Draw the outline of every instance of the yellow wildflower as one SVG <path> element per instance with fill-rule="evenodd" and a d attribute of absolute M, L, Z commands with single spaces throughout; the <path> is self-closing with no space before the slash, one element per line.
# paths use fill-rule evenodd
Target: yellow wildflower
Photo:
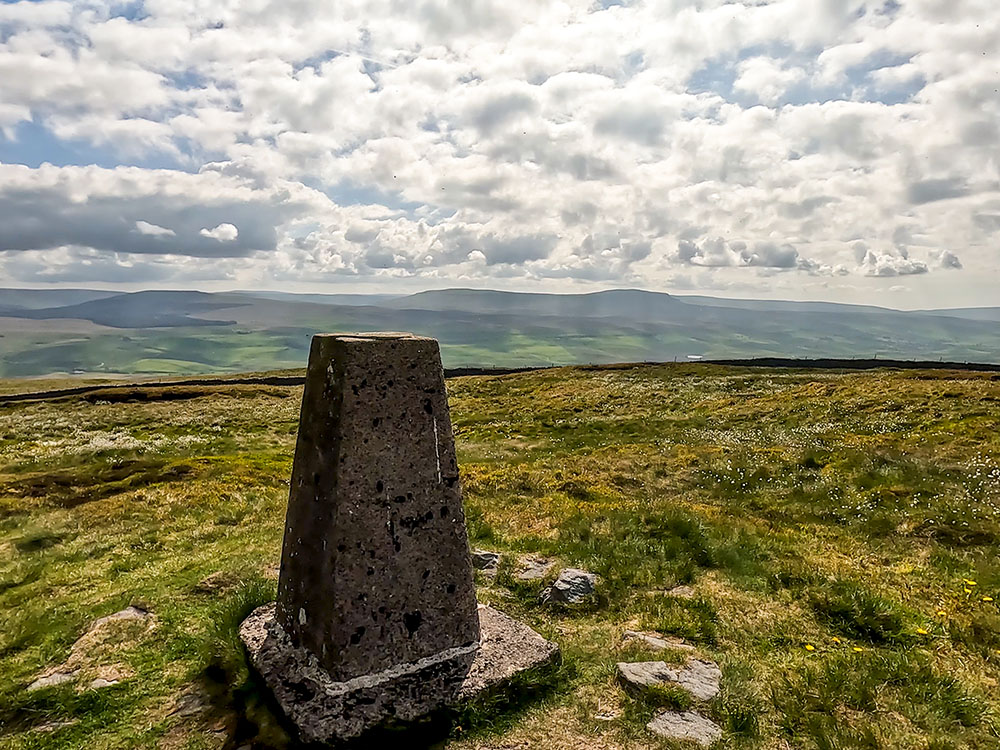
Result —
<path fill-rule="evenodd" d="M 970 588 L 967 587 L 963 589 L 966 594 L 971 594 L 972 592 L 972 590 Z"/>
<path fill-rule="evenodd" d="M 994 600 L 992 597 L 988 596 L 983 596 L 982 599 L 983 602 L 993 602 Z"/>
<path fill-rule="evenodd" d="M 857 653 L 859 653 L 863 651 L 864 650 L 860 647 L 856 647 L 858 646 L 854 647 L 853 646 L 853 651 Z"/>
<path fill-rule="evenodd" d="M 835 644 L 839 644 L 841 643 L 841 639 L 838 637 L 834 636 L 832 639 L 832 640 Z"/>
<path fill-rule="evenodd" d="M 814 651 L 815 649 L 813 645 L 809 644 L 807 644 L 806 646 L 805 644 L 805 649 L 810 652 Z"/>
<path fill-rule="evenodd" d="M 928 633 L 927 629 L 921 628 L 917 628 L 916 632 L 921 635 L 927 635 Z"/>
<path fill-rule="evenodd" d="M 940 616 L 946 615 L 946 611 L 942 609 L 938 609 L 936 613 L 939 617 Z"/>
<path fill-rule="evenodd" d="M 968 579 L 964 579 L 964 583 L 968 586 L 976 586 L 977 582 L 973 580 Z"/>

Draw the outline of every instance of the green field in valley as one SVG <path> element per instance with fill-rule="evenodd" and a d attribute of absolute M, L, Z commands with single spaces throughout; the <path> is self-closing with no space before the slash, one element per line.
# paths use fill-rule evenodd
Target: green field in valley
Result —
<path fill-rule="evenodd" d="M 697 709 L 724 727 L 723 748 L 906 748 L 930 750 L 1000 747 L 1000 477 L 1000 377 L 986 373 L 777 371 L 678 365 L 546 371 L 448 380 L 472 546 L 505 554 L 497 578 L 478 577 L 479 599 L 527 622 L 563 648 L 563 664 L 527 700 L 462 711 L 441 746 L 452 750 L 665 748 L 643 726 L 661 708 L 693 705 L 687 693 L 662 691 L 643 699 L 630 698 L 615 682 L 615 662 L 686 656 L 681 651 L 655 655 L 621 641 L 626 628 L 680 637 L 723 669 L 722 694 Z M 0 748 L 283 748 L 293 746 L 267 708 L 234 634 L 244 613 L 273 596 L 301 389 L 222 385 L 158 390 L 172 399 L 121 402 L 95 395 L 60 401 L 0 404 Z M 540 554 L 600 574 L 599 599 L 581 609 L 556 609 L 539 603 L 540 582 L 522 583 L 510 575 L 517 555 Z M 72 674 L 64 684 L 28 691 L 26 687 L 55 669 Z M 136 617 L 92 624 L 132 604 Z M 673 592 L 680 583 L 694 589 L 692 598 Z"/>

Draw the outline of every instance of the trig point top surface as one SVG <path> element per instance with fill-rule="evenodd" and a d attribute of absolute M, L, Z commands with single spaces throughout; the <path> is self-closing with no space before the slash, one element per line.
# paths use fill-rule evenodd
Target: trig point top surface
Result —
<path fill-rule="evenodd" d="M 406 332 L 357 332 L 355 333 L 334 333 L 316 334 L 313 339 L 353 341 L 359 341 L 370 340 L 374 341 L 383 340 L 418 340 L 437 343 L 435 339 L 427 337 L 422 337 Z"/>
<path fill-rule="evenodd" d="M 336 680 L 350 680 L 475 643 L 479 637 L 479 625 L 447 398 L 437 341 L 404 333 L 318 334 L 312 341 L 294 462 L 279 581 L 277 617 L 294 642 L 309 649 Z"/>

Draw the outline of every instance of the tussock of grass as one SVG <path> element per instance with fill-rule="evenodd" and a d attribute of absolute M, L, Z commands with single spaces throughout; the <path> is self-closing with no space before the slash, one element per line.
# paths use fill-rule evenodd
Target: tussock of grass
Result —
<path fill-rule="evenodd" d="M 841 580 L 828 582 L 811 592 L 810 598 L 812 606 L 818 616 L 836 632 L 849 638 L 854 638 L 877 644 L 898 643 L 908 640 L 908 615 L 898 603 L 855 582 Z"/>
<path fill-rule="evenodd" d="M 253 610 L 275 599 L 277 591 L 274 581 L 256 575 L 246 581 L 214 607 L 209 616 L 210 628 L 202 643 L 204 666 L 210 676 L 220 682 L 238 685 L 246 681 L 249 676 L 244 647 L 239 636 L 239 626 Z"/>
<path fill-rule="evenodd" d="M 962 727 L 982 725 L 990 712 L 984 698 L 970 692 L 954 677 L 940 674 L 933 666 L 929 656 L 915 652 L 876 651 L 858 654 L 831 655 L 821 663 L 783 674 L 780 682 L 772 687 L 771 698 L 780 715 L 780 727 L 788 736 L 808 736 L 817 746 L 839 747 L 837 743 L 865 741 L 877 735 L 874 723 L 861 721 L 856 728 L 835 720 L 847 712 L 874 715 L 880 712 L 892 712 L 905 718 L 915 730 L 945 730 L 953 732 Z"/>

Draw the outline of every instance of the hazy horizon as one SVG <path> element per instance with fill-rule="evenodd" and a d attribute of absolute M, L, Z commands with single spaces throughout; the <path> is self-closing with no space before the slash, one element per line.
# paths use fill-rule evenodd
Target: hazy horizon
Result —
<path fill-rule="evenodd" d="M 304 285 L 305 289 L 269 288 L 246 288 L 206 285 L 183 289 L 166 286 L 155 288 L 145 287 L 125 288 L 121 285 L 95 284 L 81 285 L 67 283 L 28 286 L 6 285 L 0 288 L 1 292 L 4 288 L 22 291 L 43 291 L 64 290 L 97 291 L 118 294 L 130 294 L 149 291 L 199 292 L 214 294 L 273 294 L 341 296 L 404 297 L 428 292 L 467 291 L 498 292 L 516 294 L 584 295 L 616 291 L 634 291 L 668 295 L 682 300 L 686 297 L 752 302 L 801 303 L 821 303 L 865 307 L 877 307 L 899 312 L 991 308 L 1000 307 L 1000 298 L 993 304 L 970 304 L 914 306 L 893 306 L 888 303 L 843 301 L 815 298 L 742 296 L 737 294 L 715 294 L 688 290 L 670 291 L 623 286 L 560 290 L 538 289 L 508 289 L 490 286 L 479 287 L 448 285 L 410 289 L 392 292 L 376 289 L 358 291 L 354 285 L 344 289 L 333 289 L 329 286 Z"/>

